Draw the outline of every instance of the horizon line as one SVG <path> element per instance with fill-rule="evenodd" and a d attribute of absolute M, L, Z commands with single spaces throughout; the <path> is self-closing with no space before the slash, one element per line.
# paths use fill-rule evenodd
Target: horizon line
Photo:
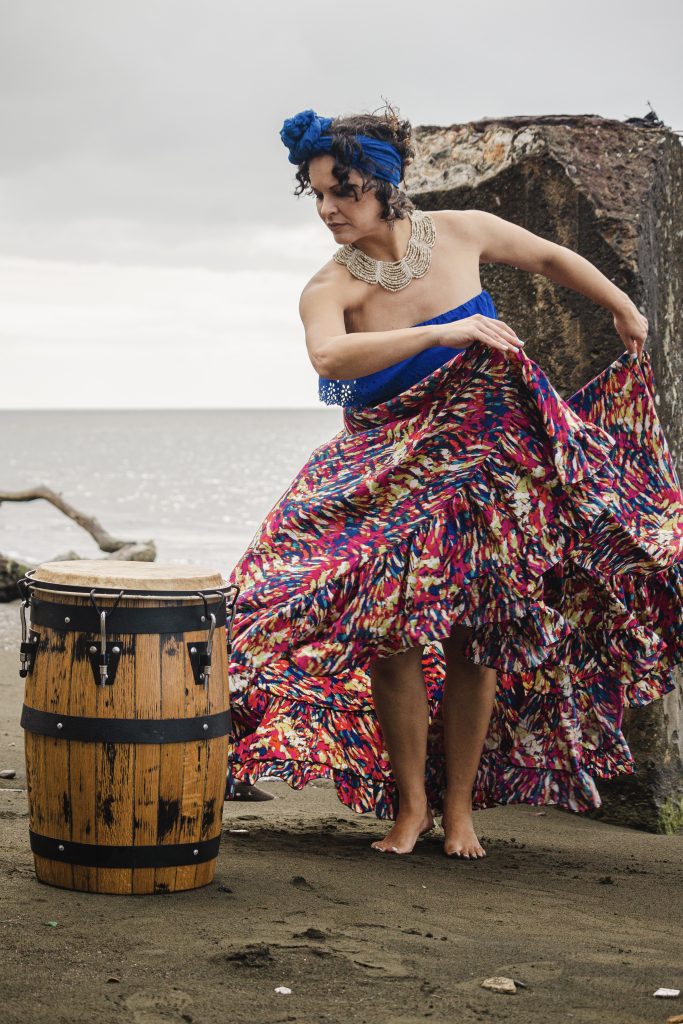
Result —
<path fill-rule="evenodd" d="M 260 406 L 238 407 L 105 407 L 37 407 L 15 408 L 0 408 L 0 413 L 47 412 L 215 412 L 250 411 L 257 412 L 280 411 L 315 411 L 341 409 L 341 406 L 329 406 L 322 402 L 319 406 Z"/>

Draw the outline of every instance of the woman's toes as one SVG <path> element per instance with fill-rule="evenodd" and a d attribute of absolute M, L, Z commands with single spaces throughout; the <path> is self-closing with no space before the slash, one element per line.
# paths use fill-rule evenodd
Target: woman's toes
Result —
<path fill-rule="evenodd" d="M 472 849 L 460 849 L 450 850 L 446 845 L 444 848 L 447 855 L 467 859 L 482 858 L 486 856 L 486 852 L 480 847 Z"/>

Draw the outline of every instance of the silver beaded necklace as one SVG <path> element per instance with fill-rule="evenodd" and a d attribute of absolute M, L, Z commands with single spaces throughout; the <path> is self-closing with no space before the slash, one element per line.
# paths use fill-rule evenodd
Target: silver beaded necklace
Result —
<path fill-rule="evenodd" d="M 388 262 L 372 258 L 352 243 L 341 246 L 332 256 L 335 261 L 346 266 L 350 273 L 356 278 L 371 284 L 377 283 L 389 291 L 397 291 L 405 287 L 414 278 L 420 278 L 425 275 L 431 263 L 432 250 L 436 237 L 434 222 L 428 213 L 415 209 L 410 216 L 412 229 L 405 255 L 400 260 Z"/>

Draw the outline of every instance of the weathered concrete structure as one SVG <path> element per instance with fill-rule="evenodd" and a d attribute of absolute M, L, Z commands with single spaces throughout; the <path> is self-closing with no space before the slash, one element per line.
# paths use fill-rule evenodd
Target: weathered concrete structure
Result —
<path fill-rule="evenodd" d="M 406 173 L 406 186 L 417 208 L 486 209 L 583 255 L 632 298 L 648 319 L 651 332 L 645 345 L 651 354 L 657 389 L 657 409 L 680 477 L 683 462 L 683 148 L 677 134 L 655 119 L 625 123 L 596 116 L 557 116 L 490 119 L 445 127 L 421 126 L 416 129 L 417 157 Z M 492 293 L 499 315 L 527 341 L 525 352 L 541 365 L 563 398 L 569 396 L 625 351 L 610 313 L 574 291 L 506 265 L 484 265 L 481 274 L 483 287 Z M 638 773 L 598 784 L 604 803 L 595 816 L 611 822 L 663 833 L 683 828 L 683 693 L 680 668 L 677 691 L 644 708 L 624 712 L 624 731 L 636 762 Z"/>

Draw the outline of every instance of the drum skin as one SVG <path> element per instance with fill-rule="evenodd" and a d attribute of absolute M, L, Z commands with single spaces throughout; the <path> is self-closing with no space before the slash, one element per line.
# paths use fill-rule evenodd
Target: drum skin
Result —
<path fill-rule="evenodd" d="M 209 884 L 214 878 L 222 818 L 229 734 L 174 742 L 131 742 L 83 741 L 36 733 L 25 726 L 25 748 L 31 833 L 59 841 L 68 853 L 86 844 L 101 848 L 163 848 L 191 844 L 189 862 L 167 866 L 107 866 L 65 862 L 33 851 L 38 880 L 63 888 L 100 893 L 145 894 L 188 890 Z M 99 728 L 106 730 L 106 720 L 200 720 L 229 710 L 226 625 L 215 627 L 209 685 L 196 684 L 189 652 L 191 642 L 207 642 L 207 629 L 178 632 L 115 632 L 115 614 L 106 639 L 121 647 L 114 683 L 98 686 L 88 652 L 101 641 L 98 633 L 33 624 L 31 633 L 39 638 L 31 670 L 26 677 L 25 708 L 74 719 L 99 720 Z M 87 578 L 85 561 L 78 563 L 78 575 L 69 577 L 68 563 L 56 563 L 38 568 L 32 578 L 32 591 L 46 615 L 45 604 L 90 608 L 90 587 L 112 587 L 113 573 L 119 573 L 113 586 L 174 591 L 214 588 L 223 581 L 216 574 L 194 577 L 188 587 L 179 566 L 169 566 L 166 578 L 144 576 L 151 568 L 143 563 L 91 562 L 92 576 Z M 203 607 L 201 598 L 128 597 L 125 592 L 117 607 L 124 609 Z M 41 578 L 72 585 L 70 594 L 40 589 Z M 111 608 L 116 595 L 103 597 L 98 589 L 96 600 L 101 611 Z M 210 858 L 192 863 L 191 852 L 206 851 L 206 845 L 216 848 Z"/>

